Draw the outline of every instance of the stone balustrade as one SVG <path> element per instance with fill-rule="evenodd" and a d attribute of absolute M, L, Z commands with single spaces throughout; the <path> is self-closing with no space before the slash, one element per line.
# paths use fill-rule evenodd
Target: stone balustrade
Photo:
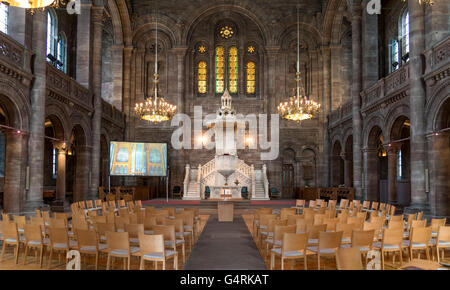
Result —
<path fill-rule="evenodd" d="M 125 123 L 125 114 L 119 110 L 111 104 L 107 102 L 102 99 L 102 118 L 106 119 L 120 127 L 123 127 Z"/>
<path fill-rule="evenodd" d="M 346 120 L 347 118 L 351 118 L 352 114 L 352 102 L 350 101 L 332 111 L 330 117 L 330 125 L 334 125 L 338 123 L 343 120 Z"/>
<path fill-rule="evenodd" d="M 28 86 L 32 77 L 31 74 L 31 58 L 32 54 L 31 50 L 27 49 L 21 44 L 4 33 L 0 32 L 0 60 L 4 61 L 4 63 L 0 62 L 0 70 L 10 76 L 17 79 L 24 84 Z"/>
<path fill-rule="evenodd" d="M 436 83 L 445 78 L 449 76 L 450 72 L 450 37 L 448 37 L 428 50 L 424 51 L 425 59 L 425 71 L 424 78 L 428 86 L 433 87 Z"/>

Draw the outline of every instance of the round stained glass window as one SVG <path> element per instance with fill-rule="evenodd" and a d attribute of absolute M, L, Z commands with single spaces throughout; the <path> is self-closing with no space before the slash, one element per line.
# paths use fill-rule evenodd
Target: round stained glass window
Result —
<path fill-rule="evenodd" d="M 232 37 L 234 33 L 233 29 L 231 29 L 233 28 L 229 26 L 225 26 L 220 29 L 220 36 L 223 38 L 228 39 Z"/>

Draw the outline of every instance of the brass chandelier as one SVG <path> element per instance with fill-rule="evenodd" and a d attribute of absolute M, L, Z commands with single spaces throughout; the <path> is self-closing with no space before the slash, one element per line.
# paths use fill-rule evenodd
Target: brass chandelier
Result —
<path fill-rule="evenodd" d="M 151 97 L 145 96 L 143 103 L 137 103 L 135 107 L 135 111 L 137 115 L 139 115 L 142 120 L 146 120 L 155 123 L 159 123 L 165 121 L 171 120 L 176 112 L 177 106 L 171 104 L 165 101 L 163 97 L 158 97 L 159 87 L 158 60 L 158 38 L 157 34 L 158 24 L 156 19 L 156 33 L 155 56 L 155 70 L 153 84 L 153 94 Z"/>
<path fill-rule="evenodd" d="M 3 2 L 9 5 L 14 7 L 18 7 L 28 9 L 37 9 L 49 7 L 59 7 L 67 4 L 67 1 L 61 0 L 4 0 L 0 1 Z"/>
<path fill-rule="evenodd" d="M 420 5 L 424 5 L 431 6 L 435 3 L 434 2 L 433 0 L 418 0 Z M 406 2 L 408 0 L 402 0 L 402 2 Z"/>
<path fill-rule="evenodd" d="M 304 91 L 303 87 L 301 83 L 300 62 L 300 43 L 299 20 L 299 14 L 297 10 L 297 36 L 298 40 L 297 47 L 297 61 L 296 84 L 296 95 L 290 98 L 289 101 L 280 103 L 278 107 L 278 112 L 281 117 L 288 120 L 296 121 L 299 123 L 304 120 L 312 119 L 317 115 L 320 110 L 321 105 L 312 100 L 309 100 Z"/>

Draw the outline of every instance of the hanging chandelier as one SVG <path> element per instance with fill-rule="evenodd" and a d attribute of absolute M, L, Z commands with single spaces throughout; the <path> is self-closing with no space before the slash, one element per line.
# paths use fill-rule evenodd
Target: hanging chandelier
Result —
<path fill-rule="evenodd" d="M 67 4 L 67 1 L 61 0 L 4 0 L 0 2 L 2 2 L 6 3 L 11 6 L 16 7 L 18 7 L 28 9 L 37 9 L 49 7 L 58 7 L 63 6 Z"/>
<path fill-rule="evenodd" d="M 165 121 L 171 120 L 176 112 L 177 106 L 171 104 L 165 101 L 163 97 L 158 97 L 159 87 L 158 60 L 158 38 L 157 34 L 158 24 L 156 19 L 156 34 L 155 57 L 155 70 L 153 82 L 153 88 L 152 90 L 153 94 L 151 97 L 145 96 L 143 103 L 137 103 L 135 107 L 135 111 L 137 115 L 139 115 L 142 120 L 146 120 L 155 123 L 159 123 Z"/>
<path fill-rule="evenodd" d="M 420 5 L 424 5 L 431 6 L 435 3 L 434 2 L 433 0 L 418 0 Z M 406 2 L 408 0 L 402 0 L 402 2 Z"/>
<path fill-rule="evenodd" d="M 304 120 L 312 119 L 317 115 L 320 110 L 321 105 L 312 100 L 309 100 L 305 93 L 301 82 L 300 63 L 300 43 L 299 20 L 299 14 L 297 10 L 297 39 L 298 37 L 297 46 L 297 61 L 296 84 L 296 95 L 290 98 L 287 102 L 283 102 L 279 104 L 278 108 L 278 112 L 281 117 L 288 120 L 296 121 L 299 123 Z"/>

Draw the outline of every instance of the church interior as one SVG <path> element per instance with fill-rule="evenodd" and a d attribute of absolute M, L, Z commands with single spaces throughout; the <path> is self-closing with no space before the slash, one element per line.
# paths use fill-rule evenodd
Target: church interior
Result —
<path fill-rule="evenodd" d="M 70 270 L 166 270 L 339 270 L 450 269 L 450 0 L 258 0 L 254 1 L 212 0 L 2 0 L 0 4 L 0 270 Z"/>

